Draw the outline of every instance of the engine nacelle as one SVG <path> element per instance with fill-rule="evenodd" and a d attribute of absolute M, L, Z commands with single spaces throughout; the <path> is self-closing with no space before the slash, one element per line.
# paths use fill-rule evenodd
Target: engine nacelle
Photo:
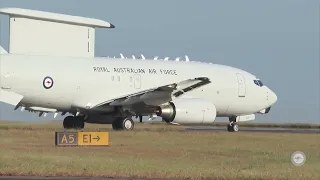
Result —
<path fill-rule="evenodd" d="M 189 124 L 208 123 L 212 123 L 215 121 L 216 117 L 216 108 L 213 102 L 201 99 L 187 98 L 189 99 L 178 99 L 164 105 L 161 105 L 157 110 L 156 114 L 161 117 L 168 123 Z"/>

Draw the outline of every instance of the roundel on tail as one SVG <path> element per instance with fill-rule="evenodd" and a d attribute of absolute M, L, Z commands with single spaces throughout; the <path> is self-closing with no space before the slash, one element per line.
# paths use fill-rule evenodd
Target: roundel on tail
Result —
<path fill-rule="evenodd" d="M 49 76 L 48 76 L 44 78 L 43 82 L 43 86 L 45 89 L 49 89 L 52 88 L 52 87 L 54 83 L 53 79 Z"/>

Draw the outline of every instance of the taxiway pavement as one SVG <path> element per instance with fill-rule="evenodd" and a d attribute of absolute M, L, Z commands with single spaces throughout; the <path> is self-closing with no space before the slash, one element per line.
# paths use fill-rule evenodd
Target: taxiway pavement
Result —
<path fill-rule="evenodd" d="M 260 132 L 279 133 L 299 133 L 316 134 L 320 134 L 320 129 L 308 129 L 290 128 L 270 128 L 252 127 L 243 127 L 239 126 L 239 132 Z M 200 131 L 227 131 L 227 127 L 219 126 L 187 126 L 186 125 L 185 130 Z"/>

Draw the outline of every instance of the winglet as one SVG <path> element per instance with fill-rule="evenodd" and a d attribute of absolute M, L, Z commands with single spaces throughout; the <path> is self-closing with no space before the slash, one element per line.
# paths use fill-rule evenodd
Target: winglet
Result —
<path fill-rule="evenodd" d="M 8 53 L 1 45 L 0 48 L 0 54 L 8 54 Z"/>

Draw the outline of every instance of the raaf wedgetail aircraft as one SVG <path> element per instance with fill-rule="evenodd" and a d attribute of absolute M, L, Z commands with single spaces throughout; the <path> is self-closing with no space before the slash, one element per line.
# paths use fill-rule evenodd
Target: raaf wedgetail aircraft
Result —
<path fill-rule="evenodd" d="M 69 39 L 64 41 L 68 45 L 63 48 L 49 46 L 45 48 L 37 38 L 40 32 L 36 32 L 33 41 L 24 46 L 21 39 L 10 37 L 10 53 L 0 47 L 1 79 L 0 83 L 1 89 L 0 100 L 23 110 L 39 112 L 40 115 L 53 112 L 55 117 L 60 111 L 63 115 L 67 113 L 73 114 L 64 118 L 63 127 L 67 129 L 72 128 L 84 128 L 84 123 L 112 124 L 113 130 L 132 130 L 134 126 L 133 116 L 160 116 L 164 122 L 175 124 L 190 124 L 213 123 L 217 117 L 226 117 L 230 119 L 227 130 L 231 132 L 238 131 L 238 121 L 254 120 L 257 113 L 267 114 L 272 106 L 277 100 L 276 94 L 254 75 L 241 69 L 223 65 L 192 61 L 186 56 L 186 60 L 164 58 L 160 59 L 157 57 L 150 59 L 144 57 L 138 58 L 126 58 L 121 53 L 121 58 L 94 57 L 85 53 L 93 53 L 87 39 L 83 41 L 89 47 L 83 53 L 79 48 L 74 51 L 65 48 L 74 48 L 70 44 L 79 45 L 79 42 L 73 42 Z M 27 12 L 8 8 L 10 9 L 0 9 L 0 13 L 10 15 L 10 28 L 20 27 L 10 30 L 10 36 L 19 36 L 25 31 L 19 23 L 25 24 L 42 19 L 48 22 L 55 17 L 36 11 L 31 10 Z M 87 38 L 92 35 L 92 25 L 88 28 L 83 25 L 79 26 L 83 19 L 68 19 L 67 15 L 61 15 L 61 19 L 54 19 L 55 26 L 63 29 L 68 21 L 76 27 L 85 28 Z M 105 27 L 114 29 L 114 25 L 104 23 Z M 68 36 L 76 34 L 73 28 Z M 68 34 L 69 27 L 63 31 Z M 53 36 L 52 42 L 59 37 Z M 34 49 L 38 53 L 29 53 Z M 100 22 L 95 22 L 97 27 Z M 79 35 L 80 40 L 84 35 Z M 31 35 L 22 38 L 30 38 Z"/>

